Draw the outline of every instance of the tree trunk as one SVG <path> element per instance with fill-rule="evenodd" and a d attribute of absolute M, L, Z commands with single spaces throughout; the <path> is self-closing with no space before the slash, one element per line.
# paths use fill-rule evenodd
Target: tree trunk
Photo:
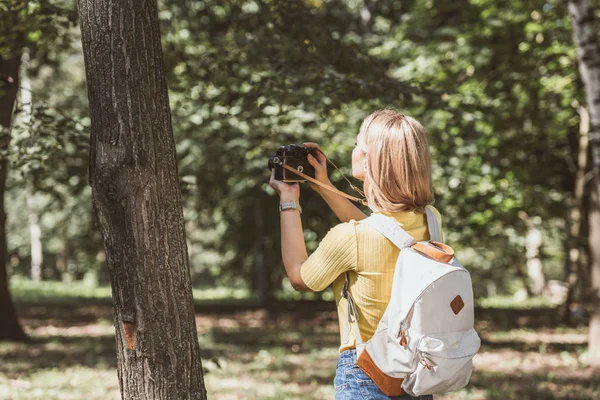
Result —
<path fill-rule="evenodd" d="M 123 399 L 206 399 L 195 319 L 175 149 L 161 46 L 156 0 L 126 2 L 103 0 L 78 0 L 91 118 L 90 159 L 90 181 L 94 208 L 103 237 L 113 294 L 119 382 Z"/>
<path fill-rule="evenodd" d="M 38 282 L 42 280 L 42 264 L 43 260 L 41 236 L 41 231 L 39 223 L 39 218 L 37 214 L 37 202 L 35 190 L 32 187 L 27 189 L 27 203 L 30 238 L 31 271 L 30 275 L 32 280 Z M 21 60 L 20 88 L 22 108 L 22 119 L 24 124 L 30 127 L 32 120 L 32 101 L 31 82 L 27 74 L 29 65 L 29 52 L 25 48 Z"/>
<path fill-rule="evenodd" d="M 592 168 L 593 178 L 591 182 L 590 209 L 589 221 L 590 229 L 589 237 L 590 257 L 592 272 L 591 292 L 589 308 L 593 311 L 590 320 L 590 329 L 589 352 L 594 363 L 600 364 L 600 305 L 598 300 L 600 296 L 600 219 L 597 215 L 600 198 L 600 51 L 595 24 L 594 11 L 590 0 L 570 0 L 568 4 L 569 15 L 572 23 L 574 41 L 576 46 L 580 74 L 584 86 L 590 122 L 590 143 L 592 158 Z"/>
<path fill-rule="evenodd" d="M 584 194 L 585 190 L 585 175 L 588 162 L 589 122 L 589 114 L 584 106 L 579 108 L 580 121 L 578 155 L 577 164 L 577 172 L 575 184 L 573 201 L 569 211 L 567 248 L 566 267 L 566 279 L 568 287 L 566 298 L 563 306 L 561 310 L 561 319 L 566 323 L 570 323 L 571 307 L 575 299 L 575 292 L 581 279 L 582 268 L 581 251 L 581 226 Z"/>
<path fill-rule="evenodd" d="M 597 194 L 598 187 L 600 183 L 599 179 L 593 179 L 590 197 L 589 214 L 589 243 L 592 279 L 592 289 L 590 299 L 590 320 L 588 345 L 589 359 L 592 365 L 600 366 L 600 307 L 598 307 L 598 291 L 600 279 L 600 198 Z"/>
<path fill-rule="evenodd" d="M 523 288 L 525 292 L 526 297 L 534 296 L 530 286 L 528 276 L 523 267 L 520 254 L 513 258 L 513 264 L 515 267 L 517 276 L 519 277 L 523 285 Z"/>
<path fill-rule="evenodd" d="M 41 237 L 41 230 L 37 213 L 35 194 L 36 193 L 30 192 L 27 199 L 28 213 L 28 217 L 30 236 L 31 267 L 31 279 L 39 283 L 42 279 L 42 269 L 43 255 Z"/>
<path fill-rule="evenodd" d="M 265 241 L 266 235 L 264 223 L 264 202 L 258 200 L 254 207 L 255 227 L 255 275 L 258 298 L 259 305 L 265 306 L 269 305 L 271 301 L 271 288 L 270 279 L 271 281 L 270 271 L 267 266 L 265 260 Z"/>
<path fill-rule="evenodd" d="M 6 269 L 7 257 L 6 232 L 6 219 L 4 197 L 5 193 L 8 164 L 6 157 L 0 157 L 0 321 L 0 340 L 11 340 L 24 341 L 28 339 L 18 322 L 16 313 L 8 287 L 8 278 Z M 6 60 L 0 58 L 0 152 L 8 151 L 13 110 L 18 91 L 18 74 L 20 59 L 19 55 Z"/>
<path fill-rule="evenodd" d="M 67 268 L 67 252 L 65 234 L 59 234 L 57 244 L 57 251 L 55 265 L 56 275 L 57 279 L 62 281 Z"/>
<path fill-rule="evenodd" d="M 530 292 L 534 295 L 541 295 L 542 292 L 546 285 L 546 281 L 540 256 L 540 249 L 543 239 L 541 231 L 537 229 L 532 221 L 529 221 L 528 232 L 526 236 L 526 242 L 527 272 L 530 282 Z"/>

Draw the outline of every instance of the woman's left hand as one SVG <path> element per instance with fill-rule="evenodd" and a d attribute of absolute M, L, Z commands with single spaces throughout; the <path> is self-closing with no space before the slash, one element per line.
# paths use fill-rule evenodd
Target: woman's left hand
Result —
<path fill-rule="evenodd" d="M 272 188 L 279 194 L 281 201 L 293 201 L 298 202 L 300 195 L 300 188 L 299 183 L 286 183 L 282 181 L 277 180 L 276 181 L 274 177 L 275 173 L 275 169 L 273 169 L 269 183 Z"/>

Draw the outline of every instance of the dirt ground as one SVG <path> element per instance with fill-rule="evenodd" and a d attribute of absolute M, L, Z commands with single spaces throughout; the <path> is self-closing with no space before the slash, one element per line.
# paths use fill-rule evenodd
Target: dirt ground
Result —
<path fill-rule="evenodd" d="M 330 303 L 283 303 L 267 309 L 234 305 L 199 306 L 196 318 L 208 393 L 211 399 L 333 399 L 333 380 L 339 336 L 334 306 Z M 0 399 L 21 400 L 72 400 L 120 399 L 116 368 L 111 304 L 80 304 L 47 306 L 18 305 L 22 323 L 36 343 L 30 344 L 0 343 Z M 501 310 L 494 312 L 487 310 L 478 313 L 477 329 L 482 339 L 482 348 L 474 360 L 475 370 L 467 389 L 435 398 L 444 399 L 600 399 L 600 370 L 586 366 L 587 327 L 554 326 L 553 312 L 541 310 Z"/>

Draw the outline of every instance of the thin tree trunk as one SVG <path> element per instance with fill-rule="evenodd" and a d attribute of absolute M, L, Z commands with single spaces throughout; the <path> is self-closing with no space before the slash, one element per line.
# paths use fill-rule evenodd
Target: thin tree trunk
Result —
<path fill-rule="evenodd" d="M 28 341 L 27 337 L 19 324 L 8 286 L 8 279 L 6 267 L 7 259 L 6 230 L 5 195 L 8 162 L 6 157 L 0 157 L 0 321 L 0 340 Z M 18 91 L 18 74 L 20 59 L 19 55 L 6 60 L 0 58 L 0 152 L 8 151 L 13 110 Z"/>
<path fill-rule="evenodd" d="M 118 371 L 122 398 L 135 400 L 206 399 L 195 319 L 175 149 L 163 62 L 156 0 L 140 0 L 132 2 L 101 0 L 78 0 L 91 115 L 90 180 L 94 208 L 103 237 L 113 293 Z"/>
<path fill-rule="evenodd" d="M 590 257 L 592 277 L 591 305 L 588 309 L 590 310 L 589 334 L 588 345 L 590 364 L 600 366 L 600 307 L 598 307 L 598 284 L 600 280 L 600 198 L 597 194 L 600 181 L 596 178 L 591 182 L 592 188 L 590 196 L 589 215 L 589 241 Z"/>
<path fill-rule="evenodd" d="M 254 209 L 255 215 L 255 273 L 256 285 L 259 304 L 266 306 L 270 303 L 271 297 L 270 272 L 265 261 L 265 239 L 266 235 L 265 231 L 263 202 L 259 201 L 255 205 Z"/>
<path fill-rule="evenodd" d="M 585 188 L 585 175 L 588 162 L 589 122 L 589 114 L 585 107 L 579 107 L 579 114 L 581 119 L 580 123 L 577 168 L 573 202 L 570 208 L 568 225 L 569 227 L 567 249 L 567 275 L 566 279 L 568 287 L 566 298 L 561 311 L 561 319 L 566 323 L 570 323 L 570 310 L 575 298 L 575 294 L 578 284 L 581 280 L 582 267 L 581 252 L 581 226 L 583 203 Z"/>
<path fill-rule="evenodd" d="M 543 240 L 541 232 L 536 227 L 527 213 L 522 212 L 520 218 L 524 220 L 528 228 L 526 239 L 526 263 L 527 275 L 530 281 L 528 294 L 539 295 L 541 294 L 546 285 L 546 280 L 544 275 L 542 262 L 540 258 L 540 250 Z"/>
<path fill-rule="evenodd" d="M 30 236 L 31 269 L 31 279 L 39 283 L 42 279 L 42 269 L 43 255 L 41 237 L 41 230 L 37 213 L 35 194 L 30 192 L 27 199 L 28 217 Z"/>
<path fill-rule="evenodd" d="M 42 252 L 41 231 L 39 223 L 39 218 L 37 214 L 37 204 L 35 190 L 28 187 L 27 200 L 28 220 L 30 233 L 31 277 L 32 280 L 38 282 L 42 280 L 42 267 L 43 257 Z M 21 60 L 21 70 L 20 83 L 21 101 L 23 109 L 22 112 L 22 119 L 25 126 L 31 126 L 32 116 L 32 101 L 31 82 L 27 74 L 29 65 L 29 52 L 25 48 Z"/>
<path fill-rule="evenodd" d="M 57 279 L 62 281 L 64 278 L 64 274 L 66 270 L 67 266 L 67 254 L 65 234 L 60 234 L 57 243 L 56 258 L 55 265 L 56 275 Z"/>
<path fill-rule="evenodd" d="M 592 168 L 593 178 L 591 182 L 590 209 L 589 221 L 590 229 L 589 243 L 591 259 L 592 273 L 591 292 L 589 308 L 593 311 L 590 320 L 590 330 L 589 351 L 595 364 L 600 364 L 600 300 L 600 249 L 599 245 L 600 235 L 600 219 L 596 215 L 600 198 L 600 49 L 595 25 L 594 10 L 590 0 L 569 0 L 568 8 L 573 30 L 573 36 L 577 51 L 579 70 L 585 91 L 588 110 L 590 118 L 590 143 L 592 158 Z"/>
<path fill-rule="evenodd" d="M 517 276 L 519 277 L 522 282 L 527 297 L 529 297 L 533 296 L 533 293 L 530 286 L 527 273 L 524 271 L 520 255 L 517 256 L 519 257 L 514 257 L 513 264 L 515 267 Z"/>

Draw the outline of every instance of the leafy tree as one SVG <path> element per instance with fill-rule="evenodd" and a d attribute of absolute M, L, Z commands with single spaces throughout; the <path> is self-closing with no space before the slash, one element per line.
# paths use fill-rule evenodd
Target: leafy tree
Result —
<path fill-rule="evenodd" d="M 11 128 L 16 99 L 19 88 L 19 71 L 21 56 L 24 48 L 28 47 L 33 55 L 43 55 L 46 49 L 51 46 L 59 46 L 65 36 L 65 28 L 73 22 L 73 14 L 69 14 L 59 5 L 52 5 L 45 2 L 14 0 L 7 0 L 0 5 L 0 72 L 0 301 L 0 314 L 5 322 L 0 330 L 0 339 L 26 340 L 26 337 L 18 323 L 8 289 L 8 282 L 6 270 L 7 251 L 6 240 L 6 218 L 4 201 L 9 158 L 9 146 L 11 138 Z"/>
<path fill-rule="evenodd" d="M 576 75 L 573 62 L 575 56 L 564 6 L 561 2 L 497 2 L 481 0 L 450 2 L 440 0 L 421 2 L 273 2 L 263 1 L 216 3 L 204 1 L 188 5 L 175 2 L 160 13 L 166 22 L 165 51 L 170 74 L 176 134 L 180 145 L 182 174 L 190 189 L 188 203 L 202 230 L 212 229 L 215 234 L 203 236 L 201 246 L 225 254 L 224 267 L 214 273 L 242 271 L 232 276 L 248 278 L 255 261 L 255 249 L 262 248 L 268 265 L 277 265 L 276 236 L 277 215 L 267 205 L 265 160 L 279 144 L 309 140 L 320 142 L 340 165 L 348 165 L 351 147 L 361 119 L 375 107 L 392 106 L 409 111 L 431 131 L 437 204 L 442 209 L 449 242 L 462 246 L 462 254 L 474 268 L 478 296 L 498 290 L 511 292 L 525 278 L 519 265 L 525 265 L 525 237 L 529 227 L 519 216 L 525 210 L 530 222 L 545 233 L 541 256 L 552 279 L 563 275 L 562 233 L 566 218 L 565 203 L 572 197 L 577 145 L 579 91 L 569 85 Z M 334 221 L 323 204 L 308 191 L 301 201 L 308 202 L 306 238 L 311 247 Z M 247 227 L 256 225 L 256 215 L 264 215 L 263 234 L 247 235 Z M 207 144 L 203 149 L 193 145 L 199 140 Z"/>
<path fill-rule="evenodd" d="M 169 75 L 175 127 L 181 157 L 180 164 L 184 182 L 189 182 L 188 205 L 202 232 L 215 232 L 199 239 L 198 248 L 211 249 L 225 256 L 215 274 L 230 278 L 222 282 L 230 285 L 241 284 L 252 274 L 258 252 L 265 266 L 280 265 L 277 248 L 278 217 L 275 201 L 269 201 L 267 158 L 282 144 L 306 141 L 319 141 L 332 158 L 346 165 L 361 117 L 378 104 L 396 104 L 403 99 L 409 100 L 417 89 L 386 76 L 389 64 L 366 54 L 356 30 L 363 30 L 360 17 L 342 1 L 318 2 L 235 1 L 225 3 L 208 0 L 191 3 L 172 2 L 160 13 L 165 22 L 164 47 Z M 308 205 L 304 214 L 308 219 L 306 234 L 311 249 L 316 246 L 318 236 L 335 223 L 332 215 L 315 194 L 305 191 L 302 201 Z M 272 277 L 262 275 L 254 278 L 255 286 L 264 279 L 282 280 L 282 268 L 273 268 Z M 259 227 L 260 232 L 249 236 L 248 227 Z"/>
<path fill-rule="evenodd" d="M 575 47 L 564 1 L 496 2 L 491 0 L 361 1 L 194 1 L 166 0 L 159 9 L 175 136 L 178 149 L 193 283 L 251 286 L 264 292 L 281 286 L 283 276 L 278 253 L 278 215 L 267 183 L 266 159 L 281 144 L 309 140 L 319 142 L 347 175 L 351 148 L 361 119 L 375 108 L 392 106 L 405 111 L 422 121 L 431 134 L 436 204 L 442 212 L 447 239 L 472 269 L 477 295 L 512 293 L 530 283 L 525 272 L 527 230 L 539 229 L 544 237 L 540 255 L 547 278 L 564 280 L 572 265 L 567 248 L 586 248 L 581 236 L 588 224 L 568 233 L 575 200 L 573 180 L 578 170 L 579 111 L 584 101 L 582 88 L 578 86 Z M 25 165 L 13 164 L 25 175 L 9 184 L 15 195 L 32 181 L 44 193 L 47 230 L 59 228 L 74 258 L 81 258 L 77 272 L 96 268 L 99 239 L 94 233 L 91 215 L 85 213 L 90 194 L 85 188 L 85 145 L 79 145 L 88 125 L 87 106 L 76 83 L 79 69 L 71 59 L 79 50 L 66 45 L 47 52 L 47 58 L 33 62 L 38 95 L 34 99 L 39 117 L 29 127 L 16 123 L 13 154 L 25 154 L 27 148 L 42 143 Z M 307 242 L 310 250 L 336 221 L 320 198 L 307 189 L 302 194 Z M 24 258 L 26 236 L 11 235 L 11 249 Z M 44 79 L 44 61 L 62 65 L 52 70 L 52 79 Z M 571 301 L 580 300 L 585 280 L 580 280 Z M 77 224 L 67 223 L 70 214 L 84 215 Z M 57 127 L 44 128 L 43 117 L 56 122 Z M 59 144 L 44 146 L 43 136 L 48 136 Z M 49 251 L 59 252 L 59 241 L 49 245 Z M 334 174 L 334 181 L 347 190 L 342 178 Z"/>
<path fill-rule="evenodd" d="M 518 214 L 524 210 L 537 227 L 543 230 L 546 243 L 542 256 L 551 277 L 560 277 L 562 270 L 562 253 L 550 252 L 562 246 L 563 237 L 560 231 L 566 217 L 564 204 L 571 197 L 578 128 L 577 108 L 570 105 L 578 101 L 579 93 L 569 84 L 576 73 L 573 67 L 574 54 L 563 4 L 559 2 L 497 2 L 481 0 L 455 2 L 427 1 L 418 3 L 402 16 L 402 23 L 394 25 L 391 19 L 376 18 L 374 36 L 380 37 L 380 44 L 371 51 L 397 65 L 390 74 L 404 80 L 408 79 L 438 95 L 425 97 L 409 110 L 430 129 L 434 163 L 436 203 L 443 211 L 448 241 L 461 247 L 463 257 L 474 269 L 476 293 L 480 296 L 496 290 L 512 291 L 524 262 L 524 249 L 527 226 Z"/>

